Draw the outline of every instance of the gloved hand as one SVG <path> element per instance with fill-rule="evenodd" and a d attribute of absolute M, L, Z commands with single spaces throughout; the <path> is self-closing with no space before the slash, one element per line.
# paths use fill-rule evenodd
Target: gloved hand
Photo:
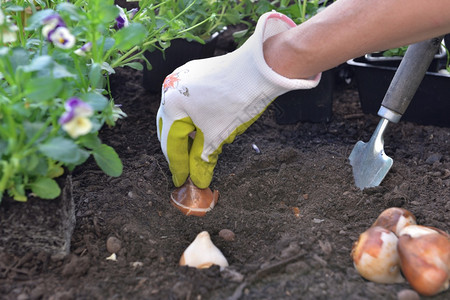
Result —
<path fill-rule="evenodd" d="M 208 187 L 212 179 L 214 169 L 223 145 L 232 142 L 237 135 L 243 133 L 263 112 L 276 97 L 288 91 L 296 89 L 307 89 L 315 87 L 320 79 L 320 74 L 310 80 L 289 79 L 276 73 L 266 64 L 263 54 L 263 43 L 267 38 L 296 26 L 290 18 L 277 12 L 269 12 L 260 17 L 254 33 L 239 49 L 225 55 L 204 59 L 191 61 L 178 68 L 164 80 L 162 91 L 162 98 L 157 117 L 158 138 L 163 152 L 169 164 L 175 186 L 181 186 L 189 175 L 196 186 L 200 188 Z M 195 130 L 195 139 L 190 141 L 189 134 Z"/>

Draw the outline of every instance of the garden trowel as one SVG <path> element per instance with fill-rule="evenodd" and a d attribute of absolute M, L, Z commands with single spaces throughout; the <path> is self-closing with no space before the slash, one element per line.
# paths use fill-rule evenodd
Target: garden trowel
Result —
<path fill-rule="evenodd" d="M 378 186 L 382 181 L 390 169 L 393 163 L 393 159 L 386 155 L 384 151 L 384 140 L 383 136 L 389 122 L 398 123 L 409 104 L 421 82 L 427 70 L 439 48 L 442 38 L 434 38 L 434 39 L 423 41 L 409 46 L 392 80 L 383 100 L 378 113 L 381 119 L 371 138 L 367 143 L 358 141 L 349 157 L 350 163 L 352 166 L 356 186 L 361 189 Z"/>

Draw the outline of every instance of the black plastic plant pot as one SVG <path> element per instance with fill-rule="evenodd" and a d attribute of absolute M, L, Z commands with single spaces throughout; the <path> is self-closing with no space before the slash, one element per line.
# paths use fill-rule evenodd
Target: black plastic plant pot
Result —
<path fill-rule="evenodd" d="M 364 57 L 367 62 L 373 65 L 392 67 L 397 68 L 400 64 L 403 57 L 401 56 L 395 56 L 387 57 L 383 56 L 382 52 L 378 52 L 376 53 L 370 53 L 365 55 Z M 447 54 L 444 47 L 441 45 L 438 52 L 434 57 L 428 69 L 429 72 L 436 72 L 441 69 L 445 67 L 447 59 Z"/>
<path fill-rule="evenodd" d="M 318 86 L 312 89 L 304 90 L 296 90 L 288 92 L 280 96 L 273 102 L 276 110 L 276 122 L 279 124 L 294 124 L 300 122 L 307 122 L 322 123 L 330 121 L 332 114 L 332 109 L 333 95 L 335 80 L 335 70 L 331 69 L 322 73 L 322 77 Z"/>
<path fill-rule="evenodd" d="M 160 92 L 162 84 L 166 76 L 170 74 L 173 70 L 191 60 L 212 57 L 214 54 L 218 37 L 218 34 L 203 44 L 195 41 L 188 41 L 184 39 L 176 39 L 171 41 L 171 46 L 164 51 L 156 50 L 152 52 L 148 51 L 144 53 L 145 57 L 148 59 L 152 66 L 152 70 L 148 70 L 145 66 L 143 73 L 143 86 L 147 91 L 154 92 Z"/>
<path fill-rule="evenodd" d="M 422 125 L 430 125 L 446 127 L 450 127 L 450 75 L 442 74 L 434 72 L 427 72 L 417 91 L 404 115 L 402 116 L 402 120 L 413 122 Z M 384 96 L 397 69 L 396 68 L 370 64 L 364 57 L 347 61 L 354 71 L 355 79 L 357 83 L 358 90 L 362 109 L 364 113 L 376 115 L 379 109 Z"/>

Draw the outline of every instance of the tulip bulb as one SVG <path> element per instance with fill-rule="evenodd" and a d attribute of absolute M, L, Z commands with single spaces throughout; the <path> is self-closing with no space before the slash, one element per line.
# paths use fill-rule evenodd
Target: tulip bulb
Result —
<path fill-rule="evenodd" d="M 196 186 L 195 185 L 190 178 L 182 185 L 182 186 L 174 190 L 171 194 L 171 203 L 185 215 L 204 216 L 208 212 L 212 210 L 217 203 L 219 197 L 219 193 L 216 189 L 214 192 L 209 188 L 201 189 Z"/>
<path fill-rule="evenodd" d="M 370 228 L 360 235 L 358 240 L 353 246 L 351 254 L 356 269 L 361 276 L 368 280 L 379 283 L 396 283 L 405 282 L 400 272 L 399 259 L 397 251 L 397 246 L 398 238 L 393 232 L 385 228 L 378 226 Z"/>
<path fill-rule="evenodd" d="M 392 207 L 385 210 L 379 215 L 375 222 L 372 226 L 380 226 L 385 228 L 393 232 L 398 236 L 400 231 L 405 227 L 411 225 L 416 225 L 416 219 L 414 215 L 409 211 L 405 209 L 396 207 Z"/>
<path fill-rule="evenodd" d="M 214 265 L 219 265 L 221 270 L 228 266 L 228 262 L 220 250 L 215 246 L 211 240 L 209 233 L 206 231 L 202 231 L 204 232 L 199 233 L 195 239 L 186 249 L 180 259 L 179 265 L 184 266 L 189 266 L 199 268 L 199 269 L 212 267 L 210 266 Z"/>
<path fill-rule="evenodd" d="M 450 284 L 450 237 L 447 233 L 435 228 L 417 225 L 412 225 L 403 229 L 400 233 L 398 248 L 402 272 L 412 287 L 419 293 L 426 296 L 431 296 L 448 289 Z"/>

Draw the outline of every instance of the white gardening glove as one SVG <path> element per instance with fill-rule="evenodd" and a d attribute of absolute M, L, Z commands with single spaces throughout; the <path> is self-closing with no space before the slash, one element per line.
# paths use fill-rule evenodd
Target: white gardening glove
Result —
<path fill-rule="evenodd" d="M 320 74 L 309 80 L 289 79 L 276 73 L 266 64 L 263 54 L 263 43 L 267 38 L 296 26 L 290 18 L 277 12 L 269 12 L 260 17 L 253 35 L 238 49 L 226 55 L 191 61 L 176 69 L 171 75 L 167 76 L 163 84 L 161 104 L 157 116 L 158 137 L 160 141 L 162 150 L 169 164 L 175 186 L 181 186 L 189 175 L 195 185 L 201 188 L 208 187 L 212 179 L 213 171 L 224 144 L 232 142 L 237 135 L 243 133 L 262 113 L 276 97 L 288 91 L 298 89 L 309 89 L 315 87 L 320 79 Z M 189 133 L 196 132 L 193 142 L 189 140 Z"/>

